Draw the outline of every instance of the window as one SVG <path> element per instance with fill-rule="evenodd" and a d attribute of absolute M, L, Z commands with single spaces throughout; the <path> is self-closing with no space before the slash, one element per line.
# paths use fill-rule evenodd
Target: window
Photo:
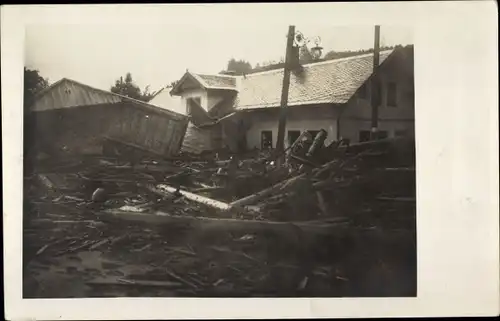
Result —
<path fill-rule="evenodd" d="M 299 137 L 301 133 L 299 130 L 289 130 L 288 133 L 288 143 L 290 147 Z"/>
<path fill-rule="evenodd" d="M 364 142 L 369 141 L 371 136 L 371 132 L 367 130 L 364 130 L 359 132 L 359 142 Z"/>
<path fill-rule="evenodd" d="M 187 105 L 187 109 L 186 111 L 188 115 L 191 114 L 192 106 L 201 106 L 201 98 L 199 97 L 191 97 L 193 98 L 188 98 L 186 101 Z"/>
<path fill-rule="evenodd" d="M 387 106 L 394 107 L 398 106 L 397 105 L 397 96 L 396 83 L 392 82 L 390 82 L 389 84 L 388 82 L 387 93 Z"/>
<path fill-rule="evenodd" d="M 261 149 L 272 149 L 273 144 L 272 139 L 272 131 L 262 131 L 261 134 Z"/>
<path fill-rule="evenodd" d="M 320 131 L 318 130 L 308 130 L 308 131 L 311 135 L 313 140 L 314 140 L 316 136 Z"/>
<path fill-rule="evenodd" d="M 388 132 L 386 131 L 378 131 L 377 134 L 377 139 L 387 139 L 388 137 Z"/>
<path fill-rule="evenodd" d="M 368 88 L 367 83 L 365 83 L 359 88 L 358 93 L 359 98 L 366 99 L 368 98 Z"/>

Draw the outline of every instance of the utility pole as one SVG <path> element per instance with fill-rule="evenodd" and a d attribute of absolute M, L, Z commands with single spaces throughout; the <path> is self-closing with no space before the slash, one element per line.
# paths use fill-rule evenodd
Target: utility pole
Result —
<path fill-rule="evenodd" d="M 284 72 L 281 100 L 280 107 L 280 114 L 278 128 L 278 133 L 276 145 L 276 149 L 277 155 L 279 155 L 277 160 L 279 165 L 283 164 L 284 155 L 282 155 L 284 150 L 284 142 L 286 125 L 287 107 L 289 90 L 290 80 L 291 65 L 293 48 L 293 44 L 295 33 L 295 26 L 289 26 L 286 49 Z"/>
<path fill-rule="evenodd" d="M 378 127 L 378 108 L 381 101 L 381 89 L 378 77 L 378 73 L 377 70 L 379 65 L 380 49 L 380 26 L 376 25 L 375 28 L 374 51 L 373 62 L 373 67 L 371 93 L 372 116 L 371 125 L 371 139 L 373 140 L 377 139 Z"/>

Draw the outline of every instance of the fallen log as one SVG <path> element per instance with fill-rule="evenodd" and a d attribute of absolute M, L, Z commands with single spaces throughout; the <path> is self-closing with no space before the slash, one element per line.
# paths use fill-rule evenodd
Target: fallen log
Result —
<path fill-rule="evenodd" d="M 100 286 L 98 285 L 105 286 L 133 286 L 154 287 L 161 287 L 172 288 L 183 287 L 183 283 L 168 281 L 161 281 L 139 280 L 118 279 L 114 280 L 103 279 L 99 280 L 87 281 L 86 284 L 96 286 Z"/>
<path fill-rule="evenodd" d="M 188 216 L 172 215 L 164 212 L 144 213 L 127 212 L 115 210 L 107 210 L 102 213 L 107 215 L 110 219 L 114 218 L 132 221 L 161 225 L 165 225 L 179 223 L 183 224 L 184 227 L 205 232 L 243 232 L 247 233 L 258 232 L 268 232 L 280 234 L 288 234 L 293 233 L 298 229 L 306 233 L 327 235 L 331 234 L 333 229 L 338 230 L 346 227 L 346 223 L 340 220 L 335 222 L 288 222 L 268 221 L 246 220 L 223 218 L 195 217 Z M 105 220 L 104 216 L 100 217 Z"/>
<path fill-rule="evenodd" d="M 179 193 L 183 196 L 192 201 L 213 207 L 222 210 L 227 210 L 231 208 L 230 204 L 229 204 L 212 199 L 183 190 L 180 190 Z M 144 186 L 148 190 L 161 196 L 171 196 L 167 193 L 175 193 L 177 189 L 167 185 L 163 185 L 161 184 L 156 187 L 148 185 Z"/>
<path fill-rule="evenodd" d="M 320 209 L 323 215 L 328 215 L 328 209 L 322 193 L 323 192 L 317 191 L 316 194 L 318 201 L 318 206 Z"/>
<path fill-rule="evenodd" d="M 338 160 L 334 160 L 326 163 L 320 167 L 314 169 L 309 173 L 303 173 L 288 179 L 280 182 L 268 188 L 261 191 L 245 197 L 231 203 L 230 204 L 231 207 L 242 207 L 247 205 L 254 204 L 258 202 L 264 198 L 273 195 L 277 190 L 286 191 L 291 190 L 308 183 L 307 180 L 302 180 L 303 178 L 307 178 L 308 176 L 315 177 L 319 177 L 324 173 L 328 171 L 339 170 L 351 161 L 361 156 L 361 153 L 352 158 L 341 162 Z"/>
<path fill-rule="evenodd" d="M 270 187 L 258 192 L 245 197 L 228 204 L 232 207 L 241 207 L 252 204 L 256 203 L 280 190 L 286 189 L 293 185 L 293 183 L 301 179 L 302 178 L 306 177 L 306 173 L 304 173 L 299 175 L 280 182 Z"/>

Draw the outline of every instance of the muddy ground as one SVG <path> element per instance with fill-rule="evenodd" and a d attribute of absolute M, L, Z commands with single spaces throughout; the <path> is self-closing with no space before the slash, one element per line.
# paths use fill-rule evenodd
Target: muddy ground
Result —
<path fill-rule="evenodd" d="M 26 177 L 23 235 L 23 297 L 28 298 L 138 297 L 353 297 L 416 296 L 416 220 L 414 163 L 382 160 L 368 171 L 359 166 L 342 170 L 342 177 L 329 175 L 328 181 L 342 181 L 343 185 L 323 191 L 329 212 L 321 211 L 314 193 L 308 190 L 299 191 L 303 197 L 294 196 L 276 204 L 262 203 L 264 212 L 256 215 L 217 211 L 212 208 L 176 196 L 160 197 L 136 186 L 137 181 L 147 178 L 159 183 L 164 179 L 140 171 L 120 168 L 115 164 L 111 172 L 109 166 L 79 164 L 78 172 L 86 171 L 84 178 L 74 176 L 75 169 L 63 170 L 59 163 L 57 170 L 44 168 Z M 130 211 L 136 208 L 148 209 L 142 215 L 159 214 L 217 219 L 259 220 L 263 222 L 288 222 L 291 230 L 282 235 L 269 230 L 223 229 L 204 229 L 203 224 L 195 228 L 182 220 L 163 224 L 154 224 L 111 217 L 105 211 L 125 207 Z M 256 169 L 238 168 L 240 180 L 227 180 L 228 175 L 200 175 L 204 168 L 198 166 L 198 182 L 183 182 L 186 188 L 200 188 L 199 184 L 223 185 L 223 189 L 203 195 L 225 201 L 237 199 L 245 193 L 255 192 L 285 178 L 285 173 L 276 169 L 263 174 Z M 115 195 L 102 204 L 90 201 L 89 196 L 94 186 L 86 186 L 93 171 L 96 176 L 112 181 Z M 297 228 L 296 221 L 315 222 L 322 226 L 328 223 L 328 233 L 313 234 Z M 40 178 L 41 172 L 50 182 Z M 195 162 L 188 163 L 192 169 Z"/>

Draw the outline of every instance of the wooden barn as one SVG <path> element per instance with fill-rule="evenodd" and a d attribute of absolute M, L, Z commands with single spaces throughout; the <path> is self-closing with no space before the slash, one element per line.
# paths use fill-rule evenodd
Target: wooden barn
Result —
<path fill-rule="evenodd" d="M 89 86 L 70 79 L 63 78 L 38 94 L 29 109 L 25 119 L 25 150 L 29 153 L 55 155 L 61 153 L 84 154 L 102 154 L 107 146 L 114 143 L 148 152 L 159 156 L 168 157 L 178 153 L 182 144 L 188 123 L 188 117 L 150 104 Z"/>

